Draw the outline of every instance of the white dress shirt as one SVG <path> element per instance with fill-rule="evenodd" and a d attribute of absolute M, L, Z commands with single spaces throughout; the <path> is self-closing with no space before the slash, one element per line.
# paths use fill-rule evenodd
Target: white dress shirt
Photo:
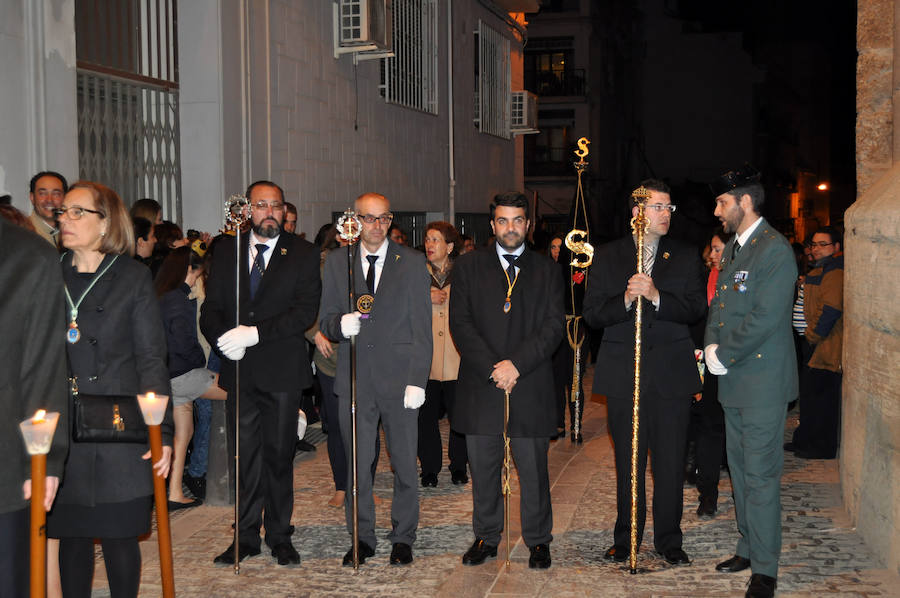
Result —
<path fill-rule="evenodd" d="M 374 291 L 377 291 L 378 286 L 385 262 L 387 253 L 388 241 L 386 238 L 381 245 L 374 253 L 367 250 L 364 244 L 360 243 L 360 257 L 362 269 L 364 276 L 368 276 L 368 271 L 370 264 L 367 258 L 368 255 L 377 255 L 378 258 L 375 264 L 375 274 Z"/>

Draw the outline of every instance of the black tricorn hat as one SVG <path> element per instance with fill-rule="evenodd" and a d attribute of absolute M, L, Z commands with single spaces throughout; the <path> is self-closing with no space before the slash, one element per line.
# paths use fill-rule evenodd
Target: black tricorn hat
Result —
<path fill-rule="evenodd" d="M 742 168 L 729 171 L 713 180 L 709 185 L 711 192 L 715 198 L 734 189 L 755 183 L 759 183 L 761 174 L 757 169 L 746 162 Z"/>

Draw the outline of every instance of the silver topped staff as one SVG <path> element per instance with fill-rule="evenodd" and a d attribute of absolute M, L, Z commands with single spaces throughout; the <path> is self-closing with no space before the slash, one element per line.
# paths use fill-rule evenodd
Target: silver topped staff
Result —
<path fill-rule="evenodd" d="M 248 198 L 241 194 L 233 194 L 225 203 L 224 211 L 226 223 L 233 228 L 235 235 L 235 326 L 240 326 L 240 290 L 241 268 L 241 227 L 251 219 L 251 206 Z M 235 360 L 234 404 L 235 414 L 235 495 L 234 518 L 234 572 L 237 576 L 240 571 L 239 538 L 239 491 L 240 474 L 239 464 L 240 430 L 239 426 L 240 406 L 240 385 L 239 370 L 240 360 Z"/>
<path fill-rule="evenodd" d="M 350 359 L 351 415 L 351 447 L 352 481 L 351 498 L 352 520 L 352 554 L 354 571 L 359 569 L 359 530 L 358 507 L 358 472 L 357 411 L 356 354 L 357 334 L 350 337 L 351 344 Z M 355 298 L 355 261 L 358 255 L 358 244 L 355 243 L 361 232 L 361 223 L 353 210 L 348 208 L 338 220 L 336 225 L 338 236 L 343 240 L 349 243 L 348 250 L 348 287 L 349 293 L 348 302 L 349 314 L 356 310 L 367 314 L 371 306 L 372 296 L 362 295 L 357 302 Z"/>

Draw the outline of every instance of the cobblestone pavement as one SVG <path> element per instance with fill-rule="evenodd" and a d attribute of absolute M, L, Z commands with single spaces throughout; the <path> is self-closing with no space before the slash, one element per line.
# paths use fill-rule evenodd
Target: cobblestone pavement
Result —
<path fill-rule="evenodd" d="M 504 568 L 504 541 L 497 559 L 478 567 L 463 567 L 459 558 L 471 543 L 471 485 L 452 486 L 448 472 L 441 473 L 438 488 L 420 489 L 421 515 L 412 566 L 398 567 L 388 565 L 392 475 L 384 450 L 376 473 L 376 494 L 385 500 L 377 508 L 378 540 L 376 555 L 356 572 L 341 566 L 341 557 L 350 545 L 342 510 L 326 506 L 334 491 L 325 446 L 296 458 L 295 471 L 294 543 L 303 558 L 301 567 L 279 568 L 267 551 L 242 563 L 239 576 L 229 567 L 215 567 L 211 559 L 230 544 L 233 508 L 204 506 L 172 514 L 176 595 L 273 598 L 312 596 L 393 596 L 410 597 L 541 596 L 706 597 L 743 596 L 750 571 L 725 575 L 714 571 L 714 564 L 732 555 L 737 537 L 729 479 L 724 474 L 720 483 L 719 515 L 711 520 L 699 520 L 695 513 L 698 504 L 696 489 L 685 486 L 683 523 L 685 549 L 693 561 L 689 566 L 671 567 L 652 551 L 652 521 L 650 513 L 638 565 L 648 571 L 635 575 L 601 558 L 611 542 L 615 513 L 615 479 L 611 444 L 606 429 L 606 411 L 603 397 L 593 397 L 585 407 L 583 445 L 572 444 L 567 438 L 552 443 L 549 456 L 554 518 L 553 566 L 540 572 L 527 569 L 528 551 L 519 537 L 518 492 L 514 474 L 511 519 L 513 549 L 510 570 Z M 841 504 L 837 461 L 804 461 L 787 454 L 783 479 L 784 530 L 778 597 L 857 597 L 900 596 L 900 575 L 884 569 L 851 526 Z M 144 561 L 141 597 L 161 596 L 156 536 L 141 543 Z M 93 597 L 109 596 L 102 560 L 98 559 Z M 788 418 L 787 431 L 796 426 L 796 415 Z M 648 479 L 647 494 L 651 496 L 652 484 Z"/>

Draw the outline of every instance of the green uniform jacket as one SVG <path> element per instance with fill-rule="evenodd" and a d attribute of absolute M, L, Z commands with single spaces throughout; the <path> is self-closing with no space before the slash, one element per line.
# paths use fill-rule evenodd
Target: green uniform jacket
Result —
<path fill-rule="evenodd" d="M 704 345 L 719 344 L 716 355 L 729 372 L 719 378 L 719 400 L 723 407 L 746 407 L 789 402 L 798 396 L 798 376 L 791 324 L 791 314 L 797 270 L 792 249 L 785 238 L 764 219 L 732 262 L 731 258 L 734 239 L 724 248 L 723 268 L 718 278 L 716 292 L 710 304 Z"/>

